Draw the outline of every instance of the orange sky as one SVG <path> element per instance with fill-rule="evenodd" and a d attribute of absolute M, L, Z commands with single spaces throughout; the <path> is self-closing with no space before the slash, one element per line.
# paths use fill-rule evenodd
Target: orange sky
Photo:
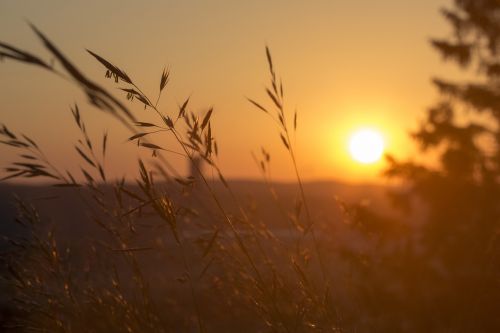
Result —
<path fill-rule="evenodd" d="M 191 94 L 192 108 L 201 112 L 214 105 L 213 126 L 220 148 L 220 162 L 227 178 L 258 177 L 258 170 L 251 157 L 251 151 L 259 151 L 262 144 L 271 152 L 273 176 L 279 180 L 291 180 L 293 172 L 272 122 L 246 102 L 245 96 L 265 101 L 263 88 L 268 79 L 264 48 L 266 42 L 271 47 L 276 65 L 284 81 L 286 102 L 291 112 L 296 106 L 299 111 L 297 142 L 299 167 L 305 179 L 333 179 L 354 182 L 378 181 L 383 162 L 367 166 L 353 162 L 347 152 L 347 138 L 356 128 L 368 126 L 379 128 L 384 135 L 390 152 L 401 158 L 415 153 L 415 149 L 407 137 L 407 131 L 415 127 L 424 110 L 436 100 L 437 95 L 430 83 L 431 76 L 456 76 L 453 65 L 445 64 L 428 44 L 429 37 L 446 37 L 451 32 L 437 10 L 451 1 L 442 0 L 408 0 L 236 1 L 232 0 L 164 1 L 7 1 L 0 2 L 0 39 L 26 49 L 44 52 L 24 20 L 33 22 L 64 50 L 80 67 L 110 89 L 116 89 L 111 81 L 105 81 L 103 68 L 85 52 L 85 48 L 91 49 L 122 68 L 150 94 L 156 97 L 159 78 L 164 65 L 171 67 L 172 77 L 160 104 L 166 114 L 176 113 L 175 106 Z M 106 164 L 115 175 L 136 175 L 137 146 L 124 143 L 129 134 L 112 120 L 86 104 L 79 91 L 58 78 L 34 68 L 3 61 L 0 65 L 0 121 L 37 139 L 56 164 L 75 170 L 77 155 L 71 143 L 78 138 L 68 107 L 75 102 L 79 103 L 92 134 L 99 135 L 109 127 L 112 152 Z M 2 166 L 14 158 L 8 149 L 1 147 L 0 162 Z M 140 119 L 153 119 L 136 102 L 133 107 Z M 183 169 L 186 161 L 172 155 L 172 163 Z"/>

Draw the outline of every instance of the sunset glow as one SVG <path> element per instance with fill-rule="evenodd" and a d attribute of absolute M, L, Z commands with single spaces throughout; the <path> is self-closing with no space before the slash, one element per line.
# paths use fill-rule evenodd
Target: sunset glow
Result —
<path fill-rule="evenodd" d="M 361 163 L 365 164 L 369 164 L 374 163 L 380 160 L 384 151 L 384 141 L 382 136 L 379 131 L 368 129 L 363 129 L 355 132 L 351 137 L 349 143 L 349 151 L 353 159 Z"/>

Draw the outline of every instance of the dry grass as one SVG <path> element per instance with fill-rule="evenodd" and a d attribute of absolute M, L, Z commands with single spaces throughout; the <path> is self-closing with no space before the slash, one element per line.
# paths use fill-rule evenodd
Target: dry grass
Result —
<path fill-rule="evenodd" d="M 9 272 L 5 277 L 14 289 L 15 316 L 4 329 L 51 332 L 141 332 L 242 330 L 241 323 L 250 331 L 296 332 L 309 331 L 340 331 L 340 321 L 333 303 L 330 286 L 332 279 L 316 230 L 298 170 L 292 135 L 297 127 L 297 112 L 293 114 L 292 130 L 288 123 L 288 114 L 284 106 L 284 89 L 276 74 L 270 51 L 266 48 L 270 74 L 270 87 L 265 90 L 271 108 L 249 99 L 257 108 L 267 113 L 276 124 L 279 135 L 296 171 L 298 196 L 292 210 L 281 206 L 282 219 L 288 221 L 291 243 L 275 236 L 267 224 L 242 205 L 225 179 L 217 161 L 218 148 L 211 124 L 213 109 L 209 109 L 200 117 L 189 109 L 189 97 L 174 114 L 158 109 L 158 102 L 169 80 L 169 70 L 164 69 L 160 77 L 158 96 L 153 98 L 144 93 L 124 71 L 93 52 L 87 51 L 106 68 L 105 75 L 119 85 L 128 100 L 157 113 L 157 122 L 141 122 L 141 112 L 136 112 L 86 76 L 38 29 L 31 26 L 56 63 L 51 65 L 38 56 L 4 43 L 0 44 L 0 57 L 33 65 L 65 78 L 81 88 L 93 106 L 111 115 L 133 133 L 127 140 L 136 142 L 139 149 L 149 149 L 154 157 L 152 164 L 139 160 L 139 176 L 135 186 L 124 181 L 109 183 L 105 166 L 107 135 L 96 141 L 88 135 L 82 113 L 76 104 L 71 110 L 81 136 L 74 148 L 81 160 L 81 178 L 51 164 L 34 140 L 2 127 L 3 143 L 19 151 L 19 161 L 8 166 L 6 178 L 51 178 L 55 186 L 73 188 L 85 205 L 89 220 L 101 229 L 99 236 L 88 240 L 76 249 L 54 236 L 40 219 L 35 208 L 19 199 L 20 223 L 31 235 L 22 240 L 11 240 L 17 250 L 4 257 Z M 170 153 L 181 154 L 197 168 L 198 175 L 186 178 L 178 176 L 168 163 Z M 199 158 L 217 174 L 231 200 L 228 208 L 200 168 Z M 175 278 L 177 286 L 157 284 L 151 265 L 161 265 L 164 278 Z M 155 142 L 155 134 L 172 135 L 178 147 L 169 151 Z M 267 182 L 266 167 L 270 162 L 270 154 L 263 150 L 262 160 L 258 161 Z M 201 216 L 194 197 L 210 207 L 209 216 Z M 151 228 L 155 229 L 169 245 L 151 242 Z M 143 217 L 153 214 L 154 218 L 147 227 Z M 187 200 L 181 193 L 195 193 Z M 201 235 L 194 239 L 186 234 Z"/>

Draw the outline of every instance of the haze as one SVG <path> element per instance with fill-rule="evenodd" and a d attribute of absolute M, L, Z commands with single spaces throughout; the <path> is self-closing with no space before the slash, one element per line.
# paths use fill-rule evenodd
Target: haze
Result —
<path fill-rule="evenodd" d="M 220 161 L 226 176 L 233 178 L 258 178 L 259 172 L 250 154 L 264 145 L 272 153 L 273 178 L 286 181 L 293 178 L 293 170 L 271 122 L 245 100 L 245 96 L 264 100 L 263 88 L 268 78 L 264 48 L 266 44 L 271 48 L 279 75 L 283 78 L 287 108 L 300 110 L 297 140 L 299 169 L 306 180 L 333 179 L 351 182 L 379 182 L 383 161 L 368 166 L 353 162 L 348 153 L 348 138 L 358 127 L 377 127 L 386 136 L 386 150 L 399 157 L 406 157 L 416 152 L 406 132 L 416 126 L 426 107 L 434 102 L 436 94 L 429 81 L 432 76 L 455 76 L 451 65 L 445 65 L 428 44 L 428 38 L 448 36 L 450 32 L 437 10 L 450 2 L 442 0 L 404 1 L 399 0 L 303 1 L 215 1 L 4 1 L 0 3 L 0 39 L 26 49 L 40 51 L 41 47 L 25 22 L 33 22 L 85 71 L 111 89 L 111 82 L 105 81 L 103 68 L 85 52 L 86 48 L 95 51 L 121 67 L 151 94 L 155 94 L 163 66 L 171 67 L 172 77 L 160 104 L 166 112 L 175 112 L 175 106 L 191 95 L 192 107 L 201 113 L 214 105 L 213 129 L 220 146 Z M 0 65 L 0 120 L 11 127 L 36 138 L 55 162 L 70 169 L 78 164 L 72 143 L 77 136 L 68 108 L 78 101 L 92 134 L 99 135 L 108 128 L 113 148 L 107 167 L 116 176 L 136 174 L 136 146 L 125 142 L 129 133 L 114 121 L 89 106 L 79 91 L 61 80 L 37 69 L 3 61 Z M 15 155 L 4 149 L 0 157 L 3 166 Z M 181 166 L 187 162 L 174 156 L 171 163 Z M 147 112 L 137 103 L 132 108 L 138 112 Z"/>

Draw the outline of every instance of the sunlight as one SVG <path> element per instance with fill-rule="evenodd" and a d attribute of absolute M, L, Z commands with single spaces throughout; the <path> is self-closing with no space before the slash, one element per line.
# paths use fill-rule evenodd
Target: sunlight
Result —
<path fill-rule="evenodd" d="M 370 164 L 379 161 L 384 151 L 384 141 L 382 136 L 380 132 L 372 129 L 362 129 L 355 132 L 351 137 L 349 141 L 349 151 L 352 158 L 358 162 L 365 164 Z"/>

